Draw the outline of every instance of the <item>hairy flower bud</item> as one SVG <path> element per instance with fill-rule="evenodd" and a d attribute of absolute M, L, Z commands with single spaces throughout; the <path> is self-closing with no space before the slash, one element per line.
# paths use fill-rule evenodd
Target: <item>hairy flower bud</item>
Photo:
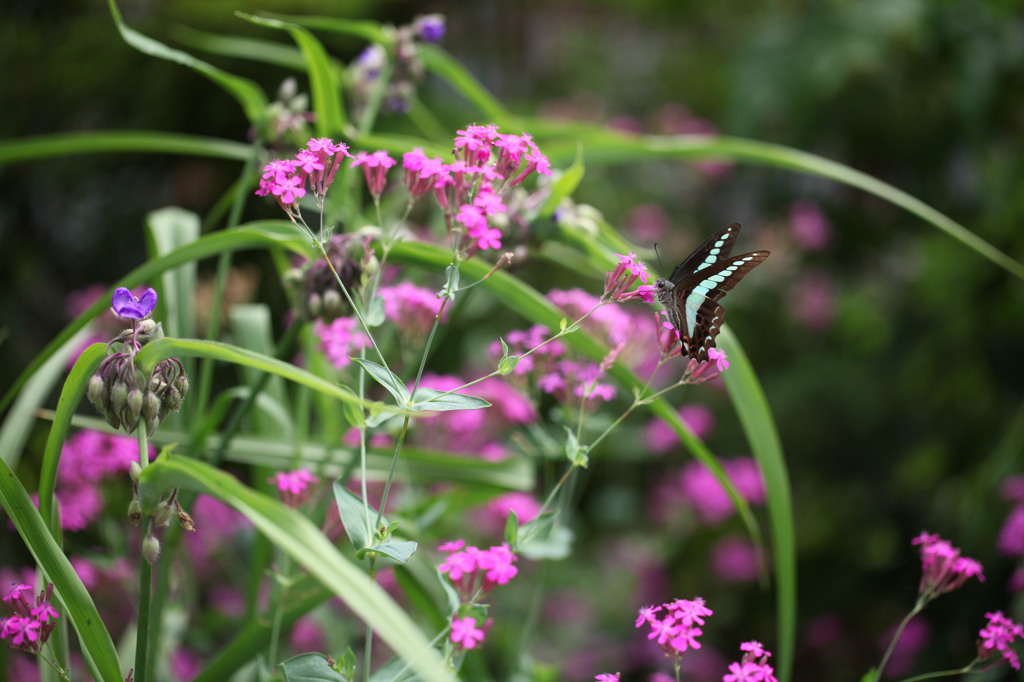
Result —
<path fill-rule="evenodd" d="M 127 404 L 128 388 L 124 382 L 118 381 L 113 386 L 110 392 L 110 397 L 111 409 L 121 417 Z"/>
<path fill-rule="evenodd" d="M 150 534 L 144 540 L 142 544 L 142 555 L 148 563 L 153 564 L 159 559 L 161 548 L 160 542 L 154 535 Z"/>
<path fill-rule="evenodd" d="M 118 416 L 113 410 L 108 409 L 104 414 L 104 418 L 111 427 L 116 430 L 120 428 L 121 424 L 120 418 Z"/>
<path fill-rule="evenodd" d="M 87 396 L 89 400 L 101 414 L 109 408 L 108 392 L 106 384 L 103 378 L 99 375 L 95 375 L 90 378 L 87 389 Z"/>
<path fill-rule="evenodd" d="M 131 525 L 136 527 L 141 523 L 142 513 L 141 504 L 137 498 L 133 498 L 129 504 L 128 513 L 128 518 Z"/>
<path fill-rule="evenodd" d="M 154 513 L 154 524 L 158 527 L 164 527 L 169 525 L 173 512 L 172 506 L 165 501 L 163 501 L 158 504 Z"/>
<path fill-rule="evenodd" d="M 160 397 L 155 393 L 150 391 L 145 393 L 142 405 L 141 412 L 143 416 L 147 421 L 158 417 L 160 406 Z"/>
<path fill-rule="evenodd" d="M 320 317 L 323 308 L 321 296 L 314 292 L 307 297 L 306 304 L 307 312 L 310 318 L 315 318 Z"/>
<path fill-rule="evenodd" d="M 343 315 L 347 308 L 347 306 L 344 302 L 338 290 L 330 289 L 323 293 L 322 300 L 323 303 L 322 316 L 325 320 L 333 320 Z"/>
<path fill-rule="evenodd" d="M 180 391 L 173 385 L 167 389 L 163 403 L 163 409 L 171 411 L 178 411 L 181 405 L 182 399 L 183 398 Z"/>
<path fill-rule="evenodd" d="M 287 290 L 292 291 L 298 289 L 304 281 L 304 275 L 301 269 L 297 268 L 290 268 L 284 272 L 281 278 L 282 280 L 282 284 Z"/>
<path fill-rule="evenodd" d="M 189 381 L 186 375 L 183 373 L 181 373 L 174 382 L 174 385 L 179 392 L 183 398 L 187 393 L 189 389 Z"/>
<path fill-rule="evenodd" d="M 127 399 L 127 407 L 134 419 L 137 420 L 139 416 L 143 403 L 143 392 L 136 388 L 128 392 Z"/>

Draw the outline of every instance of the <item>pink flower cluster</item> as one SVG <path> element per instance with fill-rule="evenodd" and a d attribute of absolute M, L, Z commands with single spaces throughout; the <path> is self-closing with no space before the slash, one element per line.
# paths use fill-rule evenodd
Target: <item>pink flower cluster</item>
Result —
<path fill-rule="evenodd" d="M 397 284 L 380 288 L 379 294 L 383 299 L 386 318 L 394 322 L 400 330 L 414 336 L 424 337 L 432 327 L 435 318 L 441 309 L 441 301 L 435 293 L 427 289 L 408 282 L 402 282 Z"/>
<path fill-rule="evenodd" d="M 267 480 L 278 488 L 281 499 L 288 506 L 294 508 L 300 507 L 309 499 L 318 480 L 317 476 L 305 469 L 278 472 Z"/>
<path fill-rule="evenodd" d="M 989 621 L 979 632 L 978 657 L 983 661 L 995 656 L 997 652 L 1003 656 L 1010 666 L 1017 670 L 1021 668 L 1019 656 L 1010 646 L 1017 638 L 1024 638 L 1024 626 L 1009 619 L 1001 612 L 985 613 Z"/>
<path fill-rule="evenodd" d="M 31 595 L 33 588 L 29 585 L 17 582 L 12 584 L 12 588 L 1 600 L 15 609 L 15 615 L 0 620 L 0 639 L 9 639 L 11 646 L 28 652 L 38 653 L 46 642 L 55 625 L 59 614 L 50 603 L 53 591 L 53 584 L 49 583 L 45 589 L 41 591 L 32 604 L 26 594 Z"/>
<path fill-rule="evenodd" d="M 127 472 L 132 461 L 138 461 L 138 441 L 133 437 L 108 434 L 96 431 L 83 430 L 68 438 L 63 446 L 57 480 L 56 493 L 62 528 L 73 531 L 82 530 L 102 512 L 105 499 L 99 487 L 102 481 L 118 473 Z M 154 457 L 155 451 L 151 445 L 149 455 Z"/>
<path fill-rule="evenodd" d="M 450 640 L 466 649 L 473 649 L 483 641 L 486 633 L 485 629 L 478 627 L 478 623 L 476 618 L 472 616 L 461 617 L 457 615 L 452 619 Z"/>
<path fill-rule="evenodd" d="M 420 147 L 403 154 L 404 183 L 414 201 L 431 191 L 444 213 L 450 230 L 463 231 L 469 239 L 468 252 L 501 248 L 501 232 L 490 223 L 492 218 L 509 210 L 501 197 L 509 188 L 521 183 L 531 174 L 551 175 L 550 164 L 528 134 L 517 135 L 500 133 L 495 125 L 472 125 L 458 131 L 454 141 L 455 162 L 445 163 L 437 158 L 427 157 Z"/>
<path fill-rule="evenodd" d="M 314 325 L 314 332 L 320 339 L 319 349 L 324 353 L 327 360 L 337 369 L 343 369 L 351 363 L 351 355 L 358 350 L 369 345 L 369 340 L 365 333 L 358 329 L 358 320 L 353 317 L 340 317 L 327 324 L 318 319 Z"/>
<path fill-rule="evenodd" d="M 922 533 L 911 542 L 919 546 L 922 564 L 922 575 L 919 587 L 919 594 L 930 599 L 959 588 L 970 578 L 975 577 L 984 582 L 982 565 L 976 560 L 961 556 L 960 550 L 936 534 Z"/>
<path fill-rule="evenodd" d="M 444 543 L 439 547 L 439 551 L 447 552 L 449 556 L 439 565 L 439 571 L 448 575 L 449 579 L 464 598 L 475 598 L 478 592 L 485 593 L 497 586 L 506 584 L 517 575 L 518 570 L 514 564 L 517 558 L 506 543 L 485 550 L 472 546 L 467 546 L 463 540 Z"/>
<path fill-rule="evenodd" d="M 712 615 L 713 611 L 706 607 L 704 600 L 698 597 L 693 600 L 679 599 L 657 606 L 648 606 L 640 609 L 635 624 L 638 629 L 646 625 L 650 628 L 648 639 L 655 640 L 660 648 L 668 655 L 674 657 L 680 656 L 689 649 L 699 649 L 701 646 L 697 639 L 703 632 L 700 626 L 704 625 L 706 617 Z"/>
<path fill-rule="evenodd" d="M 321 206 L 328 189 L 334 178 L 343 158 L 352 156 L 344 143 L 334 143 L 330 138 L 310 138 L 306 149 L 300 150 L 293 159 L 277 159 L 264 166 L 258 189 L 254 192 L 259 196 L 273 196 L 284 211 L 290 215 L 297 201 L 306 194 L 306 182 Z"/>
<path fill-rule="evenodd" d="M 709 525 L 717 525 L 730 518 L 735 512 L 735 505 L 712 471 L 700 462 L 692 461 L 684 465 L 678 474 L 672 476 L 656 491 L 654 517 L 665 519 L 672 515 L 681 501 L 692 507 L 703 522 Z M 751 505 L 763 504 L 766 496 L 764 482 L 758 464 L 751 456 L 721 461 L 723 469 L 741 496 Z"/>
<path fill-rule="evenodd" d="M 631 252 L 626 255 L 614 254 L 619 257 L 619 262 L 614 269 L 606 274 L 603 298 L 605 300 L 628 300 L 639 298 L 649 303 L 654 301 L 653 287 L 641 287 L 642 291 L 626 292 L 638 279 L 646 285 L 648 278 L 647 268 L 646 264 L 638 260 L 635 253 Z"/>
<path fill-rule="evenodd" d="M 755 641 L 741 643 L 740 648 L 743 653 L 740 661 L 729 664 L 729 673 L 723 676 L 723 682 L 778 682 L 774 674 L 774 670 L 767 662 L 772 653 L 763 648 L 762 643 Z"/>

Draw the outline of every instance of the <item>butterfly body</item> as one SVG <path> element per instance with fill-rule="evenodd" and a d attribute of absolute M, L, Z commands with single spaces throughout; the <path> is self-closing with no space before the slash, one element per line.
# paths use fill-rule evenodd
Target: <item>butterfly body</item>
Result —
<path fill-rule="evenodd" d="M 668 319 L 678 331 L 683 349 L 683 354 L 700 361 L 706 361 L 708 350 L 715 347 L 715 341 L 724 320 L 725 310 L 719 303 L 720 299 L 751 270 L 770 256 L 768 251 L 757 251 L 735 256 L 730 255 L 741 227 L 739 223 L 733 223 L 711 236 L 680 264 L 673 271 L 669 279 L 659 278 L 655 283 L 658 298 L 664 307 Z"/>

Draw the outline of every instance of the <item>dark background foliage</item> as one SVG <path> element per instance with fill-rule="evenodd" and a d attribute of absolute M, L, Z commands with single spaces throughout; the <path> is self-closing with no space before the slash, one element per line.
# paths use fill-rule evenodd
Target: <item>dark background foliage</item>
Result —
<path fill-rule="evenodd" d="M 826 614 L 839 618 L 841 636 L 812 648 L 801 635 L 796 679 L 851 679 L 878 657 L 881 638 L 912 603 L 919 567 L 908 540 L 923 529 L 939 532 L 986 565 L 988 581 L 933 606 L 927 669 L 966 662 L 984 610 L 1014 609 L 1005 585 L 1014 567 L 993 545 L 1008 504 L 999 499 L 999 482 L 1022 467 L 1024 284 L 916 218 L 859 190 L 773 168 L 740 165 L 715 180 L 682 163 L 590 166 L 576 199 L 593 204 L 628 235 L 632 208 L 655 203 L 671 216 L 672 232 L 662 240 L 663 258 L 673 262 L 713 229 L 738 219 L 745 224 L 744 246 L 772 248 L 773 259 L 731 298 L 729 321 L 751 356 L 778 422 L 795 494 L 803 626 Z M 216 33 L 268 36 L 233 16 L 234 9 L 323 14 L 403 23 L 419 12 L 442 11 L 450 23 L 444 45 L 514 111 L 566 116 L 657 133 L 667 107 L 682 105 L 724 133 L 787 145 L 843 162 L 892 183 L 947 214 L 1018 260 L 1024 259 L 1024 97 L 1024 17 L 1016 3 L 955 0 L 867 0 L 856 2 L 715 3 L 665 0 L 581 2 L 242 2 L 194 0 L 122 3 L 129 24 L 172 45 L 188 37 L 183 26 Z M 80 156 L 0 168 L 0 315 L 4 333 L 0 381 L 5 386 L 66 321 L 63 300 L 71 290 L 116 279 L 145 258 L 140 223 L 145 212 L 169 203 L 207 212 L 238 174 L 234 165 L 205 159 L 133 154 Z M 16 2 L 0 9 L 1 138 L 93 129 L 153 129 L 245 140 L 247 124 L 235 103 L 194 72 L 137 54 L 118 38 L 104 2 Z M 608 538 L 645 529 L 643 491 L 608 494 L 632 464 L 632 441 L 623 438 L 597 456 L 578 519 L 582 552 L 599 560 Z M 716 645 L 752 638 L 773 642 L 770 597 L 756 589 L 717 584 L 702 565 L 700 533 L 687 535 L 682 553 L 665 537 L 658 544 L 672 560 L 673 596 L 703 595 L 741 616 Z M 831 243 L 813 254 L 794 247 L 788 231 L 790 205 L 799 198 L 817 203 L 831 225 Z M 823 329 L 808 328 L 792 310 L 802 287 L 822 287 L 831 286 L 833 318 Z M 421 95 L 453 129 L 466 123 L 467 110 L 447 89 L 429 81 Z M 242 61 L 210 59 L 230 71 L 256 79 L 272 94 L 287 72 Z M 710 446 L 720 455 L 740 455 L 745 447 L 734 420 L 724 410 Z M 337 58 L 351 60 L 363 46 L 323 36 Z M 632 637 L 628 613 L 604 614 L 618 637 Z M 576 284 L 594 291 L 600 286 L 596 278 Z M 398 116 L 383 123 L 401 130 Z"/>

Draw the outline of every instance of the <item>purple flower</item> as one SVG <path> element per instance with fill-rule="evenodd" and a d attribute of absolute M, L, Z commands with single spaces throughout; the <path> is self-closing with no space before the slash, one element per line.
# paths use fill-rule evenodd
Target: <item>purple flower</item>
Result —
<path fill-rule="evenodd" d="M 414 20 L 413 27 L 416 33 L 424 42 L 433 43 L 439 43 L 443 38 L 446 31 L 445 17 L 440 14 L 429 14 L 421 16 Z"/>
<path fill-rule="evenodd" d="M 151 288 L 147 289 L 140 298 L 135 298 L 128 288 L 120 287 L 115 290 L 112 299 L 112 310 L 119 318 L 142 320 L 149 316 L 155 308 L 157 301 L 157 293 Z"/>

